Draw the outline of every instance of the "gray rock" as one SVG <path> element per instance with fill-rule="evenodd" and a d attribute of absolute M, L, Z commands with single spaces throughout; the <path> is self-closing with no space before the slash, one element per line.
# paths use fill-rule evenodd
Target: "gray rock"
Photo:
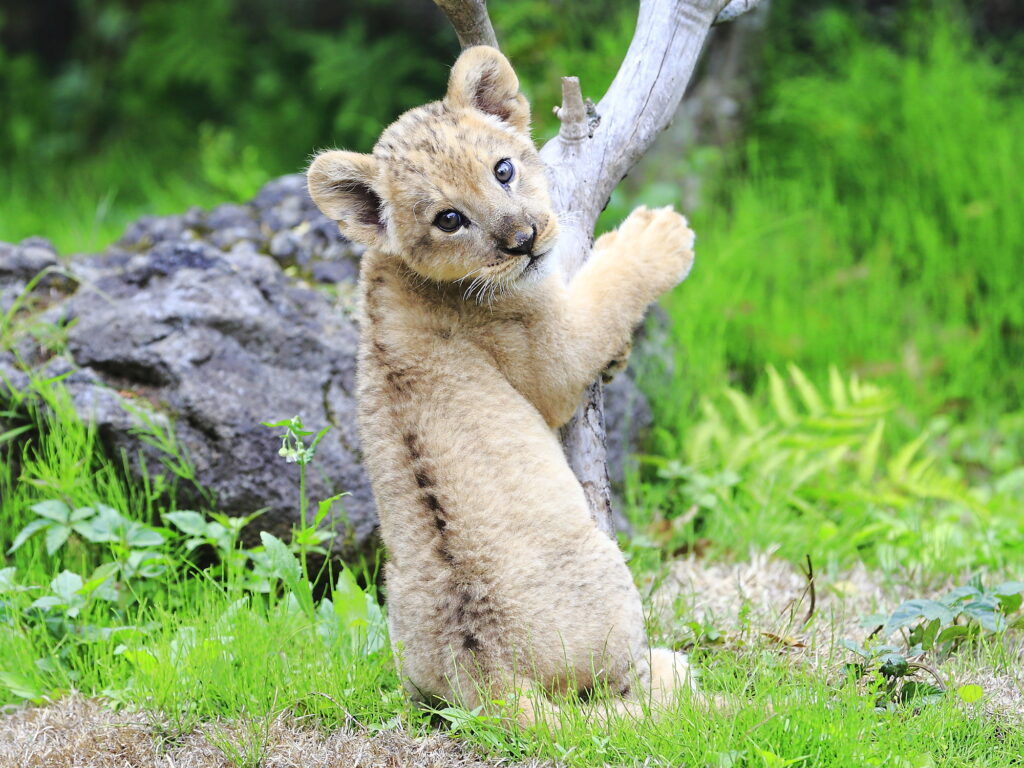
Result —
<path fill-rule="evenodd" d="M 104 446 L 116 456 L 124 451 L 132 471 L 173 472 L 177 458 L 153 446 L 175 442 L 199 485 L 179 484 L 178 504 L 210 505 L 241 516 L 265 509 L 256 526 L 284 537 L 298 521 L 299 468 L 280 459 L 278 433 L 260 424 L 299 415 L 313 431 L 331 425 L 308 472 L 306 490 L 311 511 L 319 500 L 347 491 L 333 518 L 336 552 L 349 555 L 373 540 L 376 516 L 355 427 L 354 379 L 358 330 L 339 297 L 351 296 L 361 250 L 342 240 L 334 223 L 321 216 L 309 198 L 301 174 L 273 180 L 247 205 L 224 204 L 206 212 L 195 208 L 180 216 L 144 217 L 129 226 L 120 241 L 100 254 L 73 257 L 64 265 L 71 278 L 36 288 L 47 295 L 39 317 L 62 325 L 74 320 L 67 332 L 67 358 L 17 348 L 21 360 L 8 353 L 0 356 L 0 399 L 6 385 L 24 387 L 26 366 L 62 375 L 78 413 L 95 421 Z M 626 456 L 650 418 L 644 399 L 627 376 L 610 385 L 608 416 L 613 477 L 621 481 Z M 58 264 L 57 255 L 45 240 L 33 239 L 16 246 L 0 244 L 0 301 L 10 302 L 40 270 Z M 335 284 L 333 291 L 317 289 L 320 284 Z"/>

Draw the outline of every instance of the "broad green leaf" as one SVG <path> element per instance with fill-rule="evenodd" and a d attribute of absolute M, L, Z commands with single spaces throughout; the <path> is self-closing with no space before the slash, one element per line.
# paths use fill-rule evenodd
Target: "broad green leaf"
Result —
<path fill-rule="evenodd" d="M 69 518 L 70 522 L 77 522 L 88 518 L 95 514 L 96 511 L 93 507 L 87 506 L 77 508 L 72 511 Z"/>
<path fill-rule="evenodd" d="M 798 763 L 805 761 L 810 755 L 803 755 L 798 757 L 787 759 L 781 757 L 770 751 L 758 748 L 755 748 L 762 760 L 764 768 L 787 768 Z"/>
<path fill-rule="evenodd" d="M 345 496 L 350 495 L 349 492 L 343 492 L 322 500 L 318 502 L 318 510 L 313 523 L 313 527 L 319 527 L 323 520 L 327 517 L 335 502 Z"/>
<path fill-rule="evenodd" d="M 267 532 L 261 532 L 260 537 L 267 555 L 269 570 L 271 575 L 283 581 L 288 587 L 293 588 L 301 577 L 301 566 L 295 556 L 281 540 Z"/>
<path fill-rule="evenodd" d="M 124 574 L 126 579 L 138 577 L 145 578 L 154 578 L 160 576 L 164 571 L 167 560 L 161 553 L 150 550 L 135 550 L 130 553 L 124 569 Z"/>
<path fill-rule="evenodd" d="M 872 657 L 872 653 L 859 644 L 852 640 L 844 637 L 840 642 L 844 647 L 866 659 L 870 659 Z"/>
<path fill-rule="evenodd" d="M 935 618 L 929 621 L 923 622 L 916 626 L 910 634 L 910 644 L 920 644 L 922 650 L 927 651 L 933 647 L 936 638 L 940 629 L 941 622 L 939 618 Z"/>
<path fill-rule="evenodd" d="M 923 599 L 907 600 L 897 608 L 889 617 L 882 631 L 882 637 L 887 638 L 894 632 L 909 625 L 922 618 L 929 621 L 938 618 L 943 625 L 952 623 L 955 615 L 948 607 L 937 601 Z"/>
<path fill-rule="evenodd" d="M 51 581 L 50 586 L 54 594 L 63 599 L 65 604 L 70 604 L 84 585 L 83 580 L 80 576 L 65 569 L 56 577 Z"/>
<path fill-rule="evenodd" d="M 83 596 L 95 593 L 96 597 L 107 600 L 116 600 L 117 596 L 113 582 L 113 578 L 118 572 L 118 564 L 107 562 L 97 567 L 84 584 L 80 592 Z"/>
<path fill-rule="evenodd" d="M 204 517 L 199 513 L 192 511 L 181 510 L 163 514 L 163 518 L 171 523 L 184 533 L 190 536 L 199 537 L 205 537 L 207 534 L 207 523 Z"/>
<path fill-rule="evenodd" d="M 997 596 L 1002 612 L 1007 615 L 1012 614 L 1018 611 L 1024 603 L 1024 595 L 1017 593 L 1006 595 L 998 594 Z"/>
<path fill-rule="evenodd" d="M 75 531 L 93 543 L 106 543 L 119 541 L 126 525 L 129 521 L 116 510 L 105 505 L 97 505 L 96 516 L 89 520 L 76 523 L 73 527 Z"/>
<path fill-rule="evenodd" d="M 71 528 L 66 525 L 59 524 L 49 525 L 45 535 L 45 544 L 46 550 L 49 555 L 55 554 L 67 540 L 71 532 Z"/>
<path fill-rule="evenodd" d="M 51 525 L 51 521 L 44 519 L 38 519 L 31 522 L 22 529 L 15 538 L 7 552 L 9 555 L 16 551 L 36 532 Z"/>
<path fill-rule="evenodd" d="M 746 751 L 741 751 L 734 750 L 725 752 L 719 752 L 713 755 L 711 759 L 711 765 L 715 768 L 741 768 L 745 765 Z"/>
<path fill-rule="evenodd" d="M 291 594 L 297 602 L 303 613 L 312 620 L 315 614 L 315 604 L 312 593 L 312 584 L 305 578 L 301 577 L 301 566 L 300 568 L 300 577 L 291 587 Z"/>
<path fill-rule="evenodd" d="M 219 522 L 207 523 L 207 531 L 206 536 L 214 541 L 217 547 L 223 552 L 230 551 L 234 545 L 234 539 L 231 531 Z"/>
<path fill-rule="evenodd" d="M 895 756 L 890 765 L 894 768 L 935 768 L 935 763 L 931 755 L 924 753 L 914 753 L 904 756 Z"/>
<path fill-rule="evenodd" d="M 963 685 L 957 688 L 957 694 L 961 700 L 969 704 L 975 703 L 983 697 L 984 693 L 982 686 L 974 684 Z"/>
<path fill-rule="evenodd" d="M 936 639 L 936 643 L 940 645 L 952 640 L 969 635 L 971 630 L 967 626 L 959 625 L 955 625 L 946 628 L 940 632 Z"/>
<path fill-rule="evenodd" d="M 817 390 L 801 369 L 793 363 L 789 363 L 787 368 L 791 378 L 808 412 L 813 416 L 819 416 L 825 412 L 825 406 Z"/>
<path fill-rule="evenodd" d="M 364 649 L 364 653 L 374 653 L 385 647 L 387 640 L 387 626 L 380 606 L 371 594 L 365 593 L 368 626 Z"/>
<path fill-rule="evenodd" d="M 59 500 L 47 500 L 32 505 L 31 510 L 41 517 L 47 518 L 59 522 L 68 523 L 70 515 L 70 510 L 66 504 Z"/>
<path fill-rule="evenodd" d="M 987 601 L 974 601 L 964 605 L 962 609 L 964 613 L 977 621 L 986 630 L 990 632 L 995 633 L 1002 631 L 1006 626 L 1006 622 L 1005 618 L 1001 613 L 997 611 L 996 606 Z"/>
<path fill-rule="evenodd" d="M 34 702 L 40 701 L 43 696 L 43 691 L 35 683 L 32 679 L 27 676 L 9 669 L 4 670 L 0 670 L 0 685 L 2 685 L 19 698 L 28 700 Z"/>
<path fill-rule="evenodd" d="M 1006 596 L 1024 593 L 1024 581 L 1009 581 L 998 585 L 992 588 L 991 592 L 996 595 L 1002 596 Z"/>
<path fill-rule="evenodd" d="M 797 414 L 788 394 L 786 385 L 774 366 L 768 364 L 767 369 L 771 401 L 776 413 L 783 424 L 792 425 L 797 421 Z"/>
<path fill-rule="evenodd" d="M 365 622 L 369 619 L 365 595 L 356 582 L 349 568 L 343 568 L 339 574 L 336 586 L 331 596 L 336 613 L 346 626 L 351 626 L 353 622 Z"/>
<path fill-rule="evenodd" d="M 993 485 L 995 492 L 999 494 L 1008 495 L 1021 492 L 1024 488 L 1024 467 L 1019 467 L 998 478 Z"/>
<path fill-rule="evenodd" d="M 11 566 L 11 567 L 0 568 L 0 594 L 15 590 L 15 579 L 16 567 Z"/>
<path fill-rule="evenodd" d="M 981 596 L 982 592 L 976 586 L 970 585 L 964 585 L 954 589 L 941 598 L 941 602 L 950 607 L 954 607 L 959 603 L 969 599 L 975 599 Z"/>
<path fill-rule="evenodd" d="M 164 539 L 162 534 L 150 527 L 133 521 L 128 528 L 125 538 L 127 544 L 132 547 L 157 547 L 163 545 Z"/>

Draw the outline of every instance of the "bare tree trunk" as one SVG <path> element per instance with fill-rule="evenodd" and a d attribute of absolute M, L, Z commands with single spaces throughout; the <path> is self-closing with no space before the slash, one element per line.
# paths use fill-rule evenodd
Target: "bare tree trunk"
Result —
<path fill-rule="evenodd" d="M 563 105 L 557 110 L 562 129 L 540 151 L 549 168 L 552 203 L 565 222 L 557 248 L 568 280 L 584 264 L 591 252 L 595 222 L 615 187 L 669 123 L 680 102 L 712 24 L 736 18 L 760 3 L 756 0 L 641 0 L 637 26 L 630 47 L 611 86 L 596 107 L 585 105 L 577 77 L 562 78 Z M 606 459 L 602 387 L 597 381 L 588 390 L 579 410 L 561 432 L 567 459 L 585 491 L 594 518 L 601 529 L 614 536 L 610 488 Z M 454 26 L 463 47 L 481 44 L 498 46 L 483 0 L 435 0 Z"/>

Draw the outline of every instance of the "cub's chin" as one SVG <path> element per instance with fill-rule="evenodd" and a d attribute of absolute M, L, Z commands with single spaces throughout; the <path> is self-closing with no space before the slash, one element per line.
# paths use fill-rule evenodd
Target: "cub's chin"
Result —
<path fill-rule="evenodd" d="M 553 258 L 550 250 L 543 252 L 534 254 L 529 257 L 526 263 L 521 270 L 517 282 L 523 285 L 528 285 L 537 282 L 550 273 Z"/>

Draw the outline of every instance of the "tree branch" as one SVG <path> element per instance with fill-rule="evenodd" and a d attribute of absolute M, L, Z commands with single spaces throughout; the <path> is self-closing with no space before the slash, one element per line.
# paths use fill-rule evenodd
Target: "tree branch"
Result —
<path fill-rule="evenodd" d="M 566 77 L 562 79 L 563 105 L 555 110 L 561 122 L 559 134 L 545 144 L 540 153 L 549 169 L 552 203 L 562 222 L 557 255 L 568 280 L 590 257 L 595 223 L 615 187 L 671 121 L 682 98 L 712 25 L 733 19 L 760 4 L 759 0 L 641 0 L 636 30 L 623 63 L 607 92 L 589 117 L 577 77 Z M 570 465 L 583 487 L 598 526 L 612 535 L 611 497 L 607 471 L 601 383 L 594 382 L 573 419 L 562 430 L 563 445 Z M 498 47 L 483 0 L 434 0 L 450 19 L 463 47 L 480 43 Z"/>
<path fill-rule="evenodd" d="M 576 76 L 562 77 L 562 106 L 554 108 L 554 112 L 561 122 L 559 136 L 565 143 L 573 143 L 580 142 L 588 138 L 590 133 L 579 80 Z"/>
<path fill-rule="evenodd" d="M 497 48 L 498 43 L 486 7 L 486 0 L 435 0 L 436 5 L 443 11 L 448 18 L 458 37 L 461 47 L 465 48 L 477 45 L 486 45 Z"/>

